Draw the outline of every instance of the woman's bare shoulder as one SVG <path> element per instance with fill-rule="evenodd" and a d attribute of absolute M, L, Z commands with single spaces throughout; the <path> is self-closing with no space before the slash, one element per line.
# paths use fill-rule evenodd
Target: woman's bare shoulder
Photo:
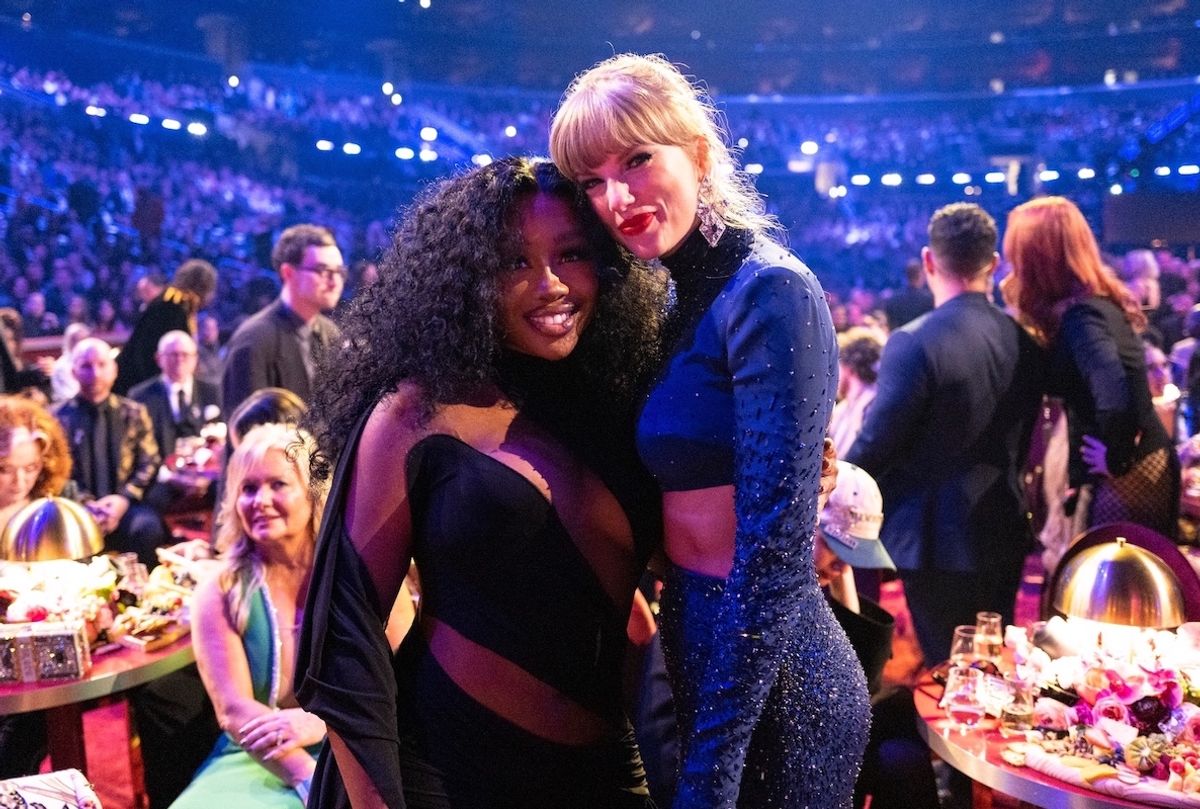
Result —
<path fill-rule="evenodd" d="M 389 500 L 404 493 L 406 460 L 412 447 L 430 432 L 430 419 L 425 407 L 421 389 L 413 384 L 405 383 L 398 389 L 379 400 L 368 417 L 355 452 L 353 480 L 358 499 L 365 495 L 369 498 L 382 497 Z"/>

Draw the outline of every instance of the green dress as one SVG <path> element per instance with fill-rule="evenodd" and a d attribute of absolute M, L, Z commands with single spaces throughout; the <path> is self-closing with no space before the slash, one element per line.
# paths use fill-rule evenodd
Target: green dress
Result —
<path fill-rule="evenodd" d="M 303 804 L 295 791 L 260 764 L 240 747 L 226 732 L 220 736 L 212 752 L 194 776 L 192 782 L 172 805 L 170 809 L 238 809 L 242 807 L 257 809 L 303 809 Z M 250 610 L 242 640 L 250 671 L 254 699 L 274 709 L 279 691 L 279 659 L 280 641 L 274 610 L 264 586 L 251 595 Z M 307 749 L 315 757 L 321 746 L 317 744 Z"/>

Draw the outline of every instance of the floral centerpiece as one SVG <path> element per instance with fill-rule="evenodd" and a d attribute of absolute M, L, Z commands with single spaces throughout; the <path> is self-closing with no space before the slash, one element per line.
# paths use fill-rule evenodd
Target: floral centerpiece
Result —
<path fill-rule="evenodd" d="M 1038 640 L 1066 653 L 1055 658 L 1029 640 L 1024 630 L 1011 628 L 1006 639 L 1013 652 L 1019 676 L 1037 683 L 1042 695 L 1034 706 L 1034 731 L 1028 739 L 1044 751 L 1069 764 L 1083 762 L 1085 780 L 1091 782 L 1111 776 L 1131 784 L 1148 778 L 1160 782 L 1160 787 L 1178 793 L 1200 793 L 1200 625 L 1186 625 L 1175 632 L 1113 628 L 1055 619 L 1039 632 Z"/>
<path fill-rule="evenodd" d="M 193 582 L 173 571 L 170 565 L 160 565 L 144 580 L 145 572 L 123 571 L 117 560 L 107 556 L 98 556 L 87 562 L 61 560 L 29 563 L 0 563 L 0 624 L 27 624 L 48 622 L 83 623 L 88 641 L 93 647 L 144 631 L 151 625 L 157 628 L 186 619 L 187 600 Z"/>

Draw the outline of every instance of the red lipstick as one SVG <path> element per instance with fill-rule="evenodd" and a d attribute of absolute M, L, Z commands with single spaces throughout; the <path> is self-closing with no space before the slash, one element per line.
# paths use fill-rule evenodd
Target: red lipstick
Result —
<path fill-rule="evenodd" d="M 646 212 L 634 216 L 624 221 L 618 226 L 618 230 L 624 235 L 633 237 L 644 233 L 649 227 L 655 218 L 653 212 Z"/>

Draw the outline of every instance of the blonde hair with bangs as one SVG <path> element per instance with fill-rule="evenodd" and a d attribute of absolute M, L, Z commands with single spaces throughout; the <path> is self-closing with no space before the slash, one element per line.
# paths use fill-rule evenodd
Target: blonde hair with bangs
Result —
<path fill-rule="evenodd" d="M 678 68 L 661 55 L 622 54 L 604 60 L 573 80 L 554 116 L 550 133 L 550 152 L 553 161 L 565 175 L 576 181 L 614 154 L 620 154 L 639 144 L 665 144 L 682 148 L 700 165 L 703 156 L 714 199 L 708 199 L 728 225 L 760 233 L 782 233 L 778 222 L 766 213 L 761 198 L 746 174 L 738 170 L 732 152 L 726 144 L 726 133 L 719 113 L 704 90 L 691 82 Z M 703 140 L 705 155 L 697 154 L 697 142 Z"/>
<path fill-rule="evenodd" d="M 254 427 L 243 437 L 228 464 L 225 490 L 219 513 L 216 546 L 224 554 L 226 565 L 221 575 L 220 585 L 225 597 L 227 615 L 239 632 L 244 631 L 249 616 L 250 596 L 265 584 L 264 565 L 258 545 L 244 530 L 237 509 L 241 486 L 249 469 L 263 459 L 270 450 L 282 451 L 307 492 L 311 513 L 308 536 L 314 547 L 328 491 L 328 482 L 313 481 L 310 474 L 311 457 L 316 448 L 312 435 L 291 425 L 269 423 Z"/>

